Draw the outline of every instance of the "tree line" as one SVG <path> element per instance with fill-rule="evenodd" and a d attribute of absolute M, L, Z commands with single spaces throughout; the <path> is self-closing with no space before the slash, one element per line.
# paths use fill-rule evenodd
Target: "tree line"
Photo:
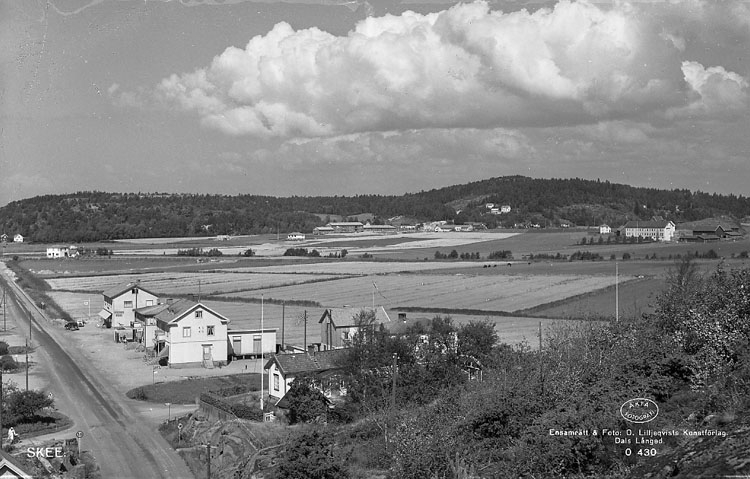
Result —
<path fill-rule="evenodd" d="M 254 195 L 236 195 L 79 192 L 61 195 L 46 195 L 12 202 L 0 209 L 0 229 L 10 235 L 19 233 L 34 242 L 87 242 L 131 238 L 253 234 L 298 231 L 309 232 L 325 223 L 325 215 L 352 216 L 363 213 L 373 213 L 375 223 L 382 223 L 390 217 L 405 216 L 421 222 L 444 220 L 458 224 L 481 222 L 489 227 L 523 225 L 559 225 L 564 220 L 580 225 L 613 224 L 660 215 L 676 222 L 697 220 L 722 214 L 740 218 L 750 215 L 750 201 L 743 196 L 711 194 L 684 190 L 662 190 L 580 179 L 536 179 L 515 176 L 497 178 L 397 196 L 371 195 L 302 197 L 298 196 L 284 198 Z M 511 213 L 492 216 L 486 207 L 487 202 L 512 205 Z"/>

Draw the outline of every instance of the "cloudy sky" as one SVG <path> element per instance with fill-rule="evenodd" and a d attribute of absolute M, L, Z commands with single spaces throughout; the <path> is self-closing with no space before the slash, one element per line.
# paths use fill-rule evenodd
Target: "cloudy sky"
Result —
<path fill-rule="evenodd" d="M 83 190 L 288 195 L 398 194 L 504 175 L 601 179 L 634 185 L 750 195 L 750 2 L 678 1 L 590 2 L 401 0 L 0 0 L 0 204 L 35 195 Z"/>

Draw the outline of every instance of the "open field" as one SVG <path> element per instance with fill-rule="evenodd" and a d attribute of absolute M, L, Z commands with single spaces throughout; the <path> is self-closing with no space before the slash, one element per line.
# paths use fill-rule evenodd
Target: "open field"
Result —
<path fill-rule="evenodd" d="M 143 287 L 155 293 L 162 294 L 185 295 L 190 294 L 213 295 L 312 282 L 332 280 L 341 277 L 336 275 L 316 274 L 251 273 L 207 272 L 193 273 L 171 272 L 169 273 L 154 273 L 99 276 L 83 276 L 67 278 L 50 278 L 45 281 L 55 290 L 82 291 L 103 291 L 115 286 L 130 282 L 140 281 Z"/>
<path fill-rule="evenodd" d="M 271 287 L 256 291 L 226 294 L 221 296 L 233 298 L 257 298 L 262 294 L 276 300 L 299 300 L 316 301 L 323 305 L 334 306 L 368 304 L 374 302 L 387 308 L 412 307 L 450 309 L 465 309 L 512 312 L 563 299 L 609 286 L 615 282 L 614 276 L 555 275 L 536 276 L 503 274 L 491 276 L 403 274 L 372 277 L 345 278 L 332 281 L 317 283 L 313 286 L 306 285 Z"/>
<path fill-rule="evenodd" d="M 395 261 L 391 262 L 385 261 L 363 261 L 319 260 L 319 262 L 298 264 L 280 264 L 272 266 L 249 266 L 217 270 L 224 271 L 267 273 L 299 273 L 345 275 L 377 275 L 389 273 L 400 273 L 467 269 L 478 270 L 485 265 L 498 266 L 506 266 L 508 262 L 488 261 L 481 262 L 473 261 L 424 261 L 420 262 L 406 261 L 401 262 Z"/>

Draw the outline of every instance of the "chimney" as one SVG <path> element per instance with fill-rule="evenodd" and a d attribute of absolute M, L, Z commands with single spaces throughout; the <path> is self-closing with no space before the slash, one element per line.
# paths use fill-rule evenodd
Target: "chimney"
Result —
<path fill-rule="evenodd" d="M 308 354 L 313 355 L 315 354 L 315 346 L 313 345 L 308 345 Z"/>
<path fill-rule="evenodd" d="M 405 312 L 399 312 L 398 315 L 398 319 L 403 322 L 405 323 L 407 319 L 407 316 Z"/>
<path fill-rule="evenodd" d="M 171 305 L 173 302 L 174 301 L 173 298 L 166 298 L 166 304 Z"/>

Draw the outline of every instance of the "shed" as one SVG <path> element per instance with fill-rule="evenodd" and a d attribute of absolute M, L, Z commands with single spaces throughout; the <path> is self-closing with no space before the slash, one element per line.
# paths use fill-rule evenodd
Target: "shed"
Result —
<path fill-rule="evenodd" d="M 262 355 L 269 355 L 277 352 L 277 328 L 266 328 L 264 329 L 231 329 L 227 331 L 229 345 L 230 355 L 235 358 L 239 358 L 248 356 L 259 357 Z"/>

